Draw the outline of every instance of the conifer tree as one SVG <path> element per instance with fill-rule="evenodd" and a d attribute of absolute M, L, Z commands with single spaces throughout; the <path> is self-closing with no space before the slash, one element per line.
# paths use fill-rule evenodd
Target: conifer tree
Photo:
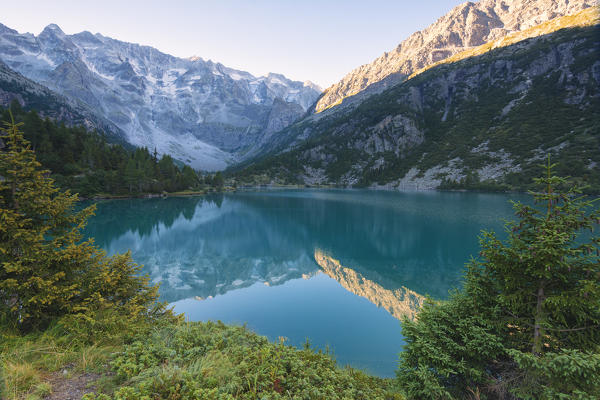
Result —
<path fill-rule="evenodd" d="M 484 233 L 481 255 L 485 261 L 483 273 L 489 275 L 488 279 L 498 282 L 499 288 L 498 298 L 499 304 L 506 312 L 506 323 L 514 327 L 510 332 L 516 347 L 538 356 L 562 348 L 584 347 L 600 343 L 600 277 L 599 236 L 585 237 L 593 233 L 594 226 L 600 221 L 600 210 L 591 210 L 593 203 L 580 195 L 580 189 L 572 188 L 565 192 L 557 191 L 559 187 L 566 185 L 566 179 L 550 174 L 555 165 L 547 164 L 545 177 L 534 180 L 544 188 L 542 192 L 533 194 L 536 206 L 515 203 L 515 209 L 520 221 L 509 225 L 510 234 L 505 244 L 492 233 Z"/>
<path fill-rule="evenodd" d="M 88 242 L 77 244 L 81 238 L 79 232 L 86 220 L 94 211 L 93 206 L 74 213 L 76 197 L 68 192 L 59 192 L 54 186 L 46 171 L 41 169 L 19 128 L 20 124 L 9 123 L 2 130 L 6 149 L 0 155 L 0 285 L 1 307 L 21 326 L 27 327 L 41 323 L 49 317 L 69 312 L 72 307 L 72 299 L 77 293 L 76 289 L 82 262 L 92 256 L 93 250 Z"/>
<path fill-rule="evenodd" d="M 42 327 L 55 318 L 70 315 L 91 323 L 90 319 L 102 315 L 105 323 L 115 325 L 138 319 L 164 314 L 164 305 L 156 302 L 158 288 L 148 285 L 148 278 L 137 276 L 139 267 L 132 262 L 129 253 L 108 258 L 94 246 L 91 240 L 81 242 L 82 236 L 80 232 L 96 208 L 92 206 L 76 211 L 77 196 L 57 189 L 47 171 L 42 168 L 15 121 L 5 124 L 0 136 L 5 147 L 0 150 L 0 315 L 24 331 Z M 94 324 L 100 324 L 97 317 Z"/>
<path fill-rule="evenodd" d="M 410 397 L 435 399 L 486 396 L 490 398 L 571 398 L 592 399 L 600 396 L 600 239 L 592 230 L 600 221 L 600 211 L 575 188 L 561 191 L 567 180 L 552 175 L 553 165 L 548 162 L 545 176 L 536 180 L 542 191 L 533 194 L 534 205 L 513 203 L 518 221 L 507 225 L 507 239 L 503 242 L 493 233 L 486 231 L 480 239 L 481 248 L 480 259 L 470 261 L 463 290 L 455 293 L 448 302 L 431 302 L 423 308 L 415 322 L 404 320 L 403 331 L 407 342 L 406 351 L 402 353 L 398 376 Z"/>
<path fill-rule="evenodd" d="M 188 189 L 193 188 L 197 186 L 199 182 L 197 174 L 190 166 L 186 165 L 185 165 L 182 170 L 181 172 L 182 178 L 181 178 L 183 189 Z"/>
<path fill-rule="evenodd" d="M 14 108 L 11 113 L 18 122 L 23 122 L 24 137 L 30 142 L 31 148 L 36 154 L 36 158 L 44 168 L 49 170 L 58 187 L 67 188 L 84 196 L 89 197 L 100 194 L 133 194 L 149 192 L 176 191 L 195 186 L 192 174 L 180 169 L 171 157 L 165 155 L 159 162 L 156 148 L 153 153 L 145 147 L 129 150 L 118 144 L 108 144 L 101 133 L 88 131 L 82 127 L 67 127 L 47 119 L 41 119 L 35 111 L 28 111 Z M 9 111 L 0 109 L 0 121 L 11 119 Z"/>
<path fill-rule="evenodd" d="M 222 190 L 222 189 L 224 185 L 224 179 L 220 171 L 217 171 L 214 176 L 213 180 L 213 184 L 218 190 Z"/>

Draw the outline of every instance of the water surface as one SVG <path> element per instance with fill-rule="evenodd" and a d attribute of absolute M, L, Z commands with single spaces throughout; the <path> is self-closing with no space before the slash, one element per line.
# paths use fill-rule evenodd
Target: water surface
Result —
<path fill-rule="evenodd" d="M 505 195 L 427 192 L 405 193 L 359 190 L 284 190 L 251 192 L 188 198 L 115 200 L 99 202 L 97 212 L 85 232 L 110 254 L 131 250 L 133 258 L 160 288 L 161 299 L 171 303 L 190 320 L 221 320 L 228 323 L 246 324 L 253 330 L 272 339 L 285 336 L 291 344 L 301 346 L 308 339 L 313 346 L 331 349 L 340 364 L 349 364 L 382 376 L 393 376 L 403 343 L 399 318 L 413 315 L 426 294 L 435 298 L 446 298 L 450 288 L 459 286 L 464 263 L 478 252 L 478 235 L 481 229 L 503 230 L 503 218 L 512 218 L 512 209 Z"/>

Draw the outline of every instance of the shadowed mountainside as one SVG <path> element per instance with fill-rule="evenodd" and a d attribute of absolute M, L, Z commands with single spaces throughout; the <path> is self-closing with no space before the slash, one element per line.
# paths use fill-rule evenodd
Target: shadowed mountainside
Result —
<path fill-rule="evenodd" d="M 598 130 L 600 122 L 600 36 L 597 10 L 586 10 L 575 17 L 564 17 L 576 26 L 515 42 L 499 42 L 497 47 L 486 45 L 482 52 L 470 51 L 471 56 L 452 62 L 443 62 L 380 94 L 373 96 L 354 109 L 302 120 L 279 133 L 279 149 L 238 174 L 244 178 L 264 174 L 283 182 L 324 183 L 409 189 L 431 189 L 450 182 L 482 183 L 523 190 L 538 173 L 538 162 L 548 154 L 560 165 L 558 173 L 571 176 L 595 187 L 600 187 Z M 545 27 L 538 27 L 534 32 L 544 32 Z"/>

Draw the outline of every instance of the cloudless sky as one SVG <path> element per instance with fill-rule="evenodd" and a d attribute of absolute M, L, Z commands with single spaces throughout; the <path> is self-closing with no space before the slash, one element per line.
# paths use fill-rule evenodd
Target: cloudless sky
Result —
<path fill-rule="evenodd" d="M 80 0 L 17 0 L 3 3 L 0 13 L 0 22 L 20 32 L 39 34 L 46 25 L 56 22 L 67 35 L 85 30 L 129 42 L 152 46 L 163 52 L 180 57 L 198 56 L 258 75 L 276 72 L 296 80 L 311 80 L 324 88 L 336 82 L 353 69 L 393 49 L 413 32 L 426 27 L 464 0 L 243 0 L 104 0 L 100 1 Z"/>

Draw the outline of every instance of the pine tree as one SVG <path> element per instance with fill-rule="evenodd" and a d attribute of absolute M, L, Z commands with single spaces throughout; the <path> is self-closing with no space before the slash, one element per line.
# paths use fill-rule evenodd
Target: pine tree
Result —
<path fill-rule="evenodd" d="M 532 193 L 535 205 L 513 203 L 518 221 L 507 225 L 507 240 L 501 241 L 494 233 L 486 232 L 482 235 L 480 259 L 470 261 L 463 290 L 454 294 L 448 302 L 432 302 L 421 311 L 416 322 L 404 321 L 403 330 L 407 342 L 406 351 L 401 354 L 399 378 L 412 398 L 465 398 L 476 393 L 494 398 L 571 398 L 599 398 L 600 387 L 600 238 L 592 233 L 595 225 L 600 222 L 600 211 L 594 208 L 594 202 L 585 199 L 577 188 L 561 191 L 567 182 L 563 179 L 552 175 L 553 166 L 548 162 L 545 176 L 535 181 L 543 189 L 538 193 Z"/>
<path fill-rule="evenodd" d="M 600 395 L 600 281 L 600 237 L 592 235 L 594 228 L 600 221 L 600 210 L 593 208 L 594 202 L 586 199 L 579 188 L 571 188 L 566 191 L 557 190 L 567 185 L 567 180 L 552 175 L 553 166 L 548 159 L 545 177 L 535 179 L 535 183 L 543 188 L 541 192 L 532 194 L 537 206 L 514 203 L 519 222 L 510 224 L 508 238 L 504 243 L 491 233 L 486 233 L 481 242 L 484 267 L 481 273 L 487 281 L 495 282 L 497 289 L 497 305 L 502 311 L 501 328 L 508 327 L 505 341 L 509 354 L 517 364 L 521 373 L 520 384 L 515 393 L 526 398 L 573 396 L 585 397 L 593 393 L 594 397 Z M 596 379 L 587 379 L 586 374 L 596 375 Z"/>
<path fill-rule="evenodd" d="M 32 151 L 23 137 L 18 124 L 5 124 L 3 138 L 7 148 L 0 155 L 0 222 L 0 306 L 21 325 L 26 327 L 40 323 L 50 316 L 69 312 L 72 307 L 71 299 L 75 296 L 79 270 L 82 262 L 93 255 L 89 242 L 77 244 L 80 239 L 79 230 L 94 210 L 93 206 L 76 213 L 72 211 L 77 197 L 67 192 L 61 193 L 54 186 L 46 171 L 41 169 Z"/>
<path fill-rule="evenodd" d="M 100 318 L 106 324 L 126 326 L 128 322 L 164 313 L 164 304 L 156 303 L 157 287 L 148 286 L 148 279 L 137 275 L 139 267 L 132 262 L 128 254 L 108 258 L 94 246 L 91 240 L 82 242 L 81 230 L 96 208 L 92 206 L 76 211 L 77 196 L 57 189 L 47 171 L 42 169 L 19 128 L 20 124 L 6 123 L 0 134 L 5 147 L 0 152 L 0 315 L 25 331 L 42 327 L 57 317 L 69 315 L 84 322 L 94 319 L 94 325 L 100 325 Z"/>
<path fill-rule="evenodd" d="M 214 176 L 213 180 L 213 184 L 217 190 L 222 190 L 224 185 L 224 179 L 220 171 L 217 171 Z"/>
<path fill-rule="evenodd" d="M 199 183 L 198 175 L 197 174 L 190 166 L 186 165 L 182 169 L 181 173 L 182 177 L 182 189 L 188 189 L 197 187 Z"/>
<path fill-rule="evenodd" d="M 131 194 L 139 181 L 137 170 L 134 159 L 132 157 L 128 158 L 123 174 L 125 182 L 126 182 L 129 194 L 130 192 Z"/>
<path fill-rule="evenodd" d="M 507 311 L 506 322 L 516 328 L 511 332 L 519 347 L 536 355 L 562 348 L 583 347 L 600 343 L 600 262 L 599 254 L 600 237 L 586 237 L 585 233 L 591 234 L 600 217 L 600 210 L 591 210 L 593 203 L 579 195 L 580 190 L 573 188 L 565 192 L 555 191 L 566 184 L 566 179 L 550 175 L 554 165 L 547 164 L 545 177 L 536 179 L 536 183 L 544 187 L 543 192 L 534 194 L 535 202 L 543 207 L 514 203 L 519 222 L 508 225 L 511 231 L 505 244 L 492 233 L 486 233 L 483 238 L 481 255 L 485 260 L 485 273 L 500 284 L 498 302 Z"/>

